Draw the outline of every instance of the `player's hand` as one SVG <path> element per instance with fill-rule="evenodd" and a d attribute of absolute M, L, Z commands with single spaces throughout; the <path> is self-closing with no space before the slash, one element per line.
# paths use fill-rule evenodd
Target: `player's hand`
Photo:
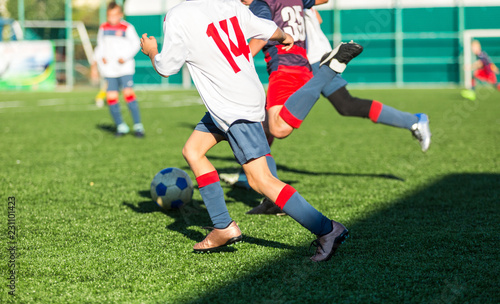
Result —
<path fill-rule="evenodd" d="M 285 33 L 285 40 L 280 44 L 284 45 L 283 50 L 288 51 L 292 48 L 294 44 L 294 40 L 290 34 Z"/>
<path fill-rule="evenodd" d="M 157 42 L 154 36 L 147 37 L 147 33 L 144 33 L 141 38 L 141 50 L 145 55 L 150 56 L 151 53 L 156 50 L 157 53 Z"/>
<path fill-rule="evenodd" d="M 106 58 L 102 58 L 102 62 L 105 64 L 107 64 L 107 62 Z"/>
<path fill-rule="evenodd" d="M 121 65 L 122 64 L 126 62 L 125 61 L 123 58 L 119 58 L 118 61 Z"/>

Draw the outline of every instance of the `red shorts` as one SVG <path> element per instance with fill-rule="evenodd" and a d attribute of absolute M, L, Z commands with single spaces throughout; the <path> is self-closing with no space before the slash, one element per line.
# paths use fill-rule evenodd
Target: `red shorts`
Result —
<path fill-rule="evenodd" d="M 269 78 L 269 82 L 267 94 L 266 105 L 266 110 L 274 106 L 280 105 L 284 105 L 288 98 L 299 89 L 314 76 L 311 71 L 279 70 L 271 73 Z"/>
<path fill-rule="evenodd" d="M 479 69 L 474 72 L 474 77 L 482 81 L 492 84 L 496 84 L 497 82 L 497 78 L 495 73 L 487 71 L 483 69 Z"/>

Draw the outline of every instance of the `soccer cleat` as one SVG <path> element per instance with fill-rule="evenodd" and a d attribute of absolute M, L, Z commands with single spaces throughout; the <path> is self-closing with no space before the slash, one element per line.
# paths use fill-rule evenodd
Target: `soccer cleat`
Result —
<path fill-rule="evenodd" d="M 252 189 L 251 188 L 248 182 L 247 178 L 245 174 L 241 169 L 238 173 L 223 173 L 219 175 L 220 179 L 230 186 L 241 188 L 248 190 Z"/>
<path fill-rule="evenodd" d="M 97 99 L 96 98 L 95 103 L 98 108 L 102 108 L 104 105 L 104 100 L 102 99 Z"/>
<path fill-rule="evenodd" d="M 329 66 L 332 70 L 338 73 L 342 73 L 346 69 L 346 65 L 363 51 L 363 47 L 352 41 L 348 43 L 342 43 L 330 52 L 323 55 L 320 62 L 320 66 L 325 65 Z"/>
<path fill-rule="evenodd" d="M 236 185 L 234 184 L 238 181 L 239 173 L 221 173 L 220 175 L 219 173 L 219 178 L 227 184 L 231 186 Z"/>
<path fill-rule="evenodd" d="M 223 229 L 220 229 L 212 227 L 206 227 L 206 229 L 212 230 L 205 238 L 204 240 L 194 245 L 193 250 L 199 252 L 204 252 L 212 250 L 232 244 L 241 241 L 242 235 L 240 230 L 236 223 L 233 220 L 229 225 L 229 226 Z"/>
<path fill-rule="evenodd" d="M 115 136 L 120 137 L 128 133 L 129 133 L 130 130 L 127 124 L 123 122 L 117 126 L 117 130 L 116 131 Z"/>
<path fill-rule="evenodd" d="M 333 255 L 339 246 L 345 241 L 348 236 L 348 230 L 340 223 L 331 220 L 333 230 L 331 232 L 322 236 L 319 236 L 316 240 L 311 243 L 311 246 L 316 246 L 317 248 L 315 255 L 311 257 L 311 260 L 315 262 L 328 261 Z"/>
<path fill-rule="evenodd" d="M 261 214 L 278 215 L 278 216 L 282 215 L 286 215 L 286 213 L 276 205 L 269 199 L 266 197 L 262 199 L 260 204 L 254 208 L 245 213 L 248 214 Z"/>
<path fill-rule="evenodd" d="M 429 119 L 427 115 L 422 113 L 419 113 L 414 115 L 418 117 L 418 122 L 412 125 L 411 130 L 412 133 L 415 138 L 419 141 L 422 151 L 422 152 L 426 152 L 428 149 L 430 145 L 431 141 L 431 134 L 429 126 Z"/>
<path fill-rule="evenodd" d="M 476 94 L 474 90 L 462 90 L 461 92 L 461 96 L 464 98 L 474 101 L 476 98 Z"/>
<path fill-rule="evenodd" d="M 137 123 L 139 124 L 134 124 L 133 128 L 135 137 L 141 138 L 145 136 L 145 131 L 143 126 L 142 123 Z"/>

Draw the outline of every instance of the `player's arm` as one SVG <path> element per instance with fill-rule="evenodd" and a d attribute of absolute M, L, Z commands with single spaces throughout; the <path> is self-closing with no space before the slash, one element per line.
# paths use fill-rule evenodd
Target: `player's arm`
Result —
<path fill-rule="evenodd" d="M 258 54 L 267 43 L 267 41 L 259 39 L 251 39 L 249 43 L 249 47 L 252 55 L 254 57 Z"/>
<path fill-rule="evenodd" d="M 286 33 L 278 27 L 276 30 L 269 40 L 276 41 L 281 44 L 285 46 L 282 48 L 286 51 L 288 51 L 292 48 L 294 44 L 294 40 L 292 36 Z"/>
<path fill-rule="evenodd" d="M 481 60 L 479 60 L 475 61 L 472 65 L 472 70 L 474 70 L 481 69 L 483 66 L 483 64 Z"/>
<path fill-rule="evenodd" d="M 140 39 L 140 43 L 141 51 L 150 58 L 152 64 L 158 74 L 163 77 L 167 78 L 170 76 L 161 75 L 163 74 L 159 73 L 156 67 L 155 62 L 155 56 L 159 54 L 158 49 L 158 45 L 155 37 L 151 36 L 149 38 L 145 32 Z"/>
<path fill-rule="evenodd" d="M 321 24 L 323 23 L 323 20 L 321 16 L 317 10 L 316 9 L 312 9 L 315 14 L 316 17 L 320 25 Z"/>
<path fill-rule="evenodd" d="M 276 41 L 284 45 L 283 49 L 287 51 L 290 50 L 294 43 L 294 41 L 292 37 L 288 34 L 287 34 L 279 28 L 276 29 L 276 30 L 269 40 Z M 254 57 L 267 43 L 267 41 L 259 39 L 251 39 L 249 43 L 249 47 L 252 55 Z"/>

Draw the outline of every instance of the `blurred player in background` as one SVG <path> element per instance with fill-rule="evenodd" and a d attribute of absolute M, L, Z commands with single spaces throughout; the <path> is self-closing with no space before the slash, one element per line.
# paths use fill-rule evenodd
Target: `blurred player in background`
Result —
<path fill-rule="evenodd" d="M 495 64 L 491 60 L 486 52 L 482 50 L 480 42 L 476 40 L 474 40 L 471 45 L 471 49 L 473 54 L 475 54 L 478 60 L 473 64 L 472 69 L 474 70 L 473 74 L 472 85 L 472 90 L 463 90 L 461 93 L 462 97 L 472 100 L 476 100 L 476 95 L 475 88 L 478 81 L 485 82 L 494 86 L 498 90 L 500 90 L 500 85 L 497 80 L 497 74 L 499 74 L 499 70 Z"/>
<path fill-rule="evenodd" d="M 137 34 L 135 28 L 129 23 L 123 20 L 123 12 L 121 7 L 112 1 L 108 6 L 107 11 L 107 21 L 99 27 L 96 52 L 95 56 L 99 64 L 100 71 L 107 82 L 107 91 L 106 98 L 111 115 L 117 127 L 116 136 L 121 136 L 130 132 L 129 126 L 123 121 L 119 104 L 119 90 L 122 89 L 123 96 L 131 113 L 134 122 L 133 129 L 135 136 L 140 137 L 144 137 L 144 128 L 141 120 L 139 108 L 135 93 L 133 89 L 133 76 L 135 72 L 135 64 L 134 57 L 140 49 L 140 39 Z"/>
<path fill-rule="evenodd" d="M 347 236 L 348 230 L 341 224 L 329 219 L 314 208 L 292 187 L 275 178 L 269 170 L 265 157 L 270 151 L 262 124 L 265 117 L 265 93 L 257 74 L 247 41 L 251 38 L 271 40 L 283 45 L 275 46 L 286 53 L 294 46 L 294 39 L 289 35 L 284 33 L 274 22 L 258 18 L 239 2 L 232 0 L 194 0 L 183 2 L 169 11 L 164 22 L 164 42 L 162 51 L 158 55 L 157 42 L 153 37 L 142 36 L 141 43 L 143 52 L 149 56 L 156 71 L 164 77 L 176 74 L 185 62 L 208 112 L 198 124 L 183 148 L 183 154 L 196 177 L 201 195 L 214 226 L 212 230 L 203 241 L 194 245 L 194 251 L 207 251 L 236 242 L 241 239 L 241 231 L 228 212 L 217 172 L 206 156 L 207 152 L 220 141 L 228 140 L 236 159 L 242 166 L 253 189 L 267 197 L 300 224 L 318 237 L 313 243 L 317 248 L 316 253 L 311 259 L 316 262 L 328 260 Z M 337 73 L 328 67 L 343 65 L 337 58 L 350 57 L 350 48 L 340 47 L 331 53 L 320 69 L 332 77 Z"/>

